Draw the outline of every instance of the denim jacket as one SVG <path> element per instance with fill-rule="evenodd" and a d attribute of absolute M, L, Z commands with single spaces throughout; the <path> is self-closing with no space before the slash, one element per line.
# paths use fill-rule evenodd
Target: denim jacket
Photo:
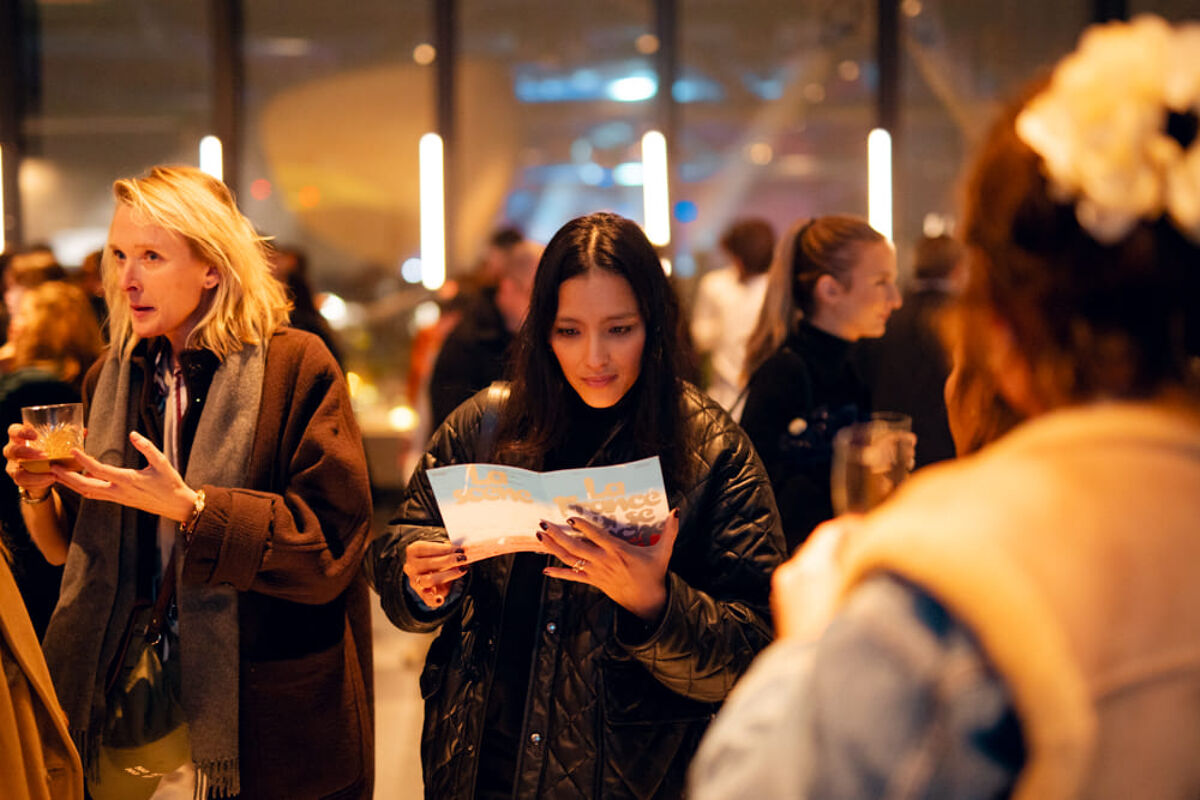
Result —
<path fill-rule="evenodd" d="M 736 687 L 707 734 L 689 772 L 689 796 L 699 800 L 746 798 L 993 798 L 1009 796 L 1024 762 L 1024 745 L 1007 688 L 990 667 L 972 636 L 930 596 L 892 576 L 870 578 L 855 593 L 819 642 L 813 644 L 779 640 L 762 653 Z"/>

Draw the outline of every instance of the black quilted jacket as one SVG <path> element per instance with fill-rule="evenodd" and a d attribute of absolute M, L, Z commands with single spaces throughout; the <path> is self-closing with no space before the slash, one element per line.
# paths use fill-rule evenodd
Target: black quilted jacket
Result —
<path fill-rule="evenodd" d="M 667 484 L 670 506 L 679 510 L 681 522 L 668 576 L 669 600 L 661 623 L 648 637 L 631 616 L 593 587 L 557 580 L 545 580 L 514 795 L 518 798 L 664 798 L 683 796 L 686 767 L 710 719 L 739 676 L 772 636 L 768 607 L 769 577 L 781 561 L 784 546 L 776 507 L 766 472 L 743 432 L 716 404 L 689 385 L 684 392 L 689 471 L 697 477 L 686 485 Z M 422 750 L 426 798 L 473 798 L 483 722 L 512 555 L 473 563 L 460 596 L 437 611 L 424 613 L 407 592 L 402 571 L 406 546 L 414 540 L 446 538 L 425 471 L 432 467 L 486 459 L 480 433 L 486 389 L 456 410 L 434 436 L 393 522 L 373 544 L 368 569 L 388 617 L 403 630 L 441 631 L 429 652 L 420 685 L 426 703 Z M 621 463 L 631 456 L 619 435 L 595 464 Z"/>

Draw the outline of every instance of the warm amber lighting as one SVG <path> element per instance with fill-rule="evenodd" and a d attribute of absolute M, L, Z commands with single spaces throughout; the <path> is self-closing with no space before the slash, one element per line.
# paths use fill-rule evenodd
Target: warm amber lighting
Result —
<path fill-rule="evenodd" d="M 659 51 L 660 43 L 658 37 L 653 34 L 648 33 L 638 36 L 635 42 L 635 47 L 638 52 L 644 55 L 650 55 Z"/>
<path fill-rule="evenodd" d="M 412 55 L 413 59 L 418 65 L 425 66 L 433 63 L 436 58 L 436 48 L 430 44 L 426 43 L 421 43 L 414 48 Z"/>
<path fill-rule="evenodd" d="M 321 193 L 319 188 L 313 185 L 305 185 L 297 192 L 297 200 L 301 208 L 308 209 L 315 208 L 321 202 Z"/>
<path fill-rule="evenodd" d="M 272 187 L 270 182 L 266 179 L 261 178 L 253 181 L 250 186 L 250 193 L 253 198 L 260 201 L 268 198 L 272 192 Z"/>

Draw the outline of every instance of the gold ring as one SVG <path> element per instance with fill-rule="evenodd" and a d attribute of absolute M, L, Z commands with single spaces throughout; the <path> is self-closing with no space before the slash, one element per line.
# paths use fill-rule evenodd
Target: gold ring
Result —
<path fill-rule="evenodd" d="M 571 569 L 576 572 L 580 572 L 587 566 L 588 562 L 581 558 L 576 561 L 572 566 Z"/>

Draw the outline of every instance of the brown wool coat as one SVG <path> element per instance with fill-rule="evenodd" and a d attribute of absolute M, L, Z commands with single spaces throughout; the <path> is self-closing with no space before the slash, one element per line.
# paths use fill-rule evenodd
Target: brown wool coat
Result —
<path fill-rule="evenodd" d="M 244 488 L 204 486 L 207 501 L 184 559 L 183 581 L 230 584 L 239 591 L 241 670 L 239 690 L 239 749 L 242 798 L 371 798 L 373 790 L 374 760 L 372 660 L 368 590 L 360 565 L 368 541 L 372 510 L 365 455 L 344 379 L 332 356 L 316 336 L 285 328 L 271 337 L 256 433 Z M 91 398 L 99 372 L 94 368 L 85 382 L 85 396 Z M 146 364 L 143 380 L 151 380 L 152 364 Z"/>
<path fill-rule="evenodd" d="M 8 800 L 83 800 L 83 773 L 79 758 L 68 733 L 66 717 L 59 705 L 36 635 L 8 566 L 0 552 L 0 648 L 0 796 Z"/>

